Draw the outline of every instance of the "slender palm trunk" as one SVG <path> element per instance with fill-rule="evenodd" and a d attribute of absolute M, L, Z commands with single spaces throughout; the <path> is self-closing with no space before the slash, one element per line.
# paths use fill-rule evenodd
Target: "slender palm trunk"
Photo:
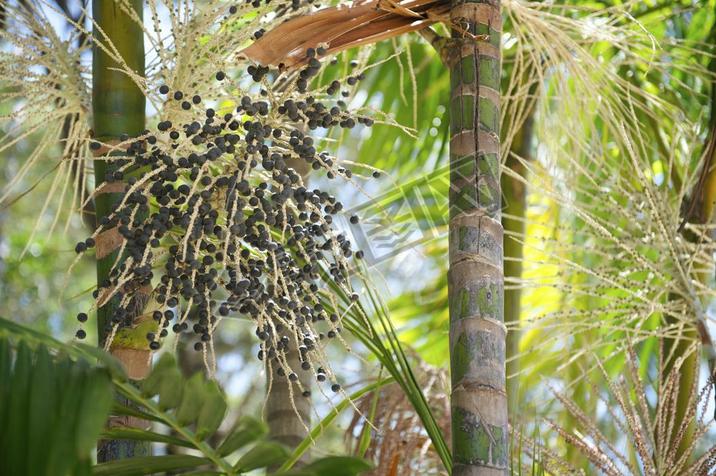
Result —
<path fill-rule="evenodd" d="M 695 428 L 695 421 L 688 421 L 689 414 L 693 418 L 695 408 L 698 404 L 697 392 L 698 376 L 698 368 L 700 353 L 694 348 L 693 344 L 698 338 L 695 326 L 691 323 L 684 323 L 674 316 L 666 314 L 665 321 L 667 326 L 681 326 L 677 337 L 664 339 L 663 352 L 664 365 L 661 378 L 663 386 L 671 377 L 676 379 L 674 390 L 676 394 L 669 397 L 675 399 L 673 419 L 673 430 L 667 435 L 668 443 L 662 450 L 669 451 L 676 445 L 675 458 L 688 457 L 693 450 L 693 436 Z M 681 300 L 678 296 L 670 295 L 670 300 Z M 687 429 L 683 434 L 676 436 L 682 428 Z M 679 359 L 683 359 L 679 364 Z"/>
<path fill-rule="evenodd" d="M 693 450 L 693 439 L 696 425 L 694 416 L 698 402 L 697 395 L 700 352 L 694 349 L 693 342 L 701 339 L 701 344 L 706 344 L 704 337 L 708 336 L 708 330 L 696 319 L 692 322 L 684 322 L 677 317 L 667 314 L 664 319 L 667 327 L 679 327 L 678 337 L 664 339 L 663 344 L 664 367 L 660 383 L 662 388 L 670 378 L 676 377 L 675 411 L 674 418 L 676 429 L 686 426 L 686 430 L 677 442 L 676 434 L 667 435 L 668 440 L 665 449 L 670 449 L 676 444 L 676 458 L 688 457 Z M 691 194 L 692 206 L 687 206 L 686 218 L 689 222 L 699 225 L 713 223 L 716 204 L 716 141 L 716 84 L 712 83 L 710 94 L 710 104 L 709 131 L 704 147 L 704 161 L 701 172 L 702 176 Z M 682 230 L 682 234 L 687 241 L 698 243 L 702 238 L 687 230 Z M 706 285 L 711 277 L 705 271 L 693 273 L 693 277 Z M 716 23 L 708 35 L 707 43 L 716 45 Z M 709 64 L 709 71 L 716 74 L 716 59 L 712 59 Z M 669 294 L 669 301 L 677 301 L 681 299 L 677 294 Z M 709 369 L 713 371 L 714 361 L 709 360 Z M 690 416 L 694 420 L 690 422 L 684 421 Z M 682 359 L 680 366 L 677 362 Z"/>
<path fill-rule="evenodd" d="M 503 228 L 501 222 L 501 203 L 499 139 L 500 39 L 501 21 L 499 0 L 466 1 L 452 0 L 451 19 L 455 27 L 448 63 L 451 71 L 451 130 L 450 155 L 451 169 L 449 242 L 450 248 L 449 286 L 453 470 L 452 475 L 503 475 L 508 473 L 508 416 L 505 374 L 505 347 L 506 331 L 503 315 L 504 286 L 503 279 Z M 473 39 L 467 32 L 480 37 Z"/>
<path fill-rule="evenodd" d="M 507 281 L 512 281 L 512 286 L 505 289 L 504 318 L 506 325 L 510 327 L 506 340 L 506 361 L 507 387 L 510 415 L 515 413 L 519 405 L 519 363 L 518 359 L 520 334 L 519 327 L 521 307 L 521 288 L 519 284 L 522 274 L 523 245 L 517 237 L 525 236 L 525 228 L 527 188 L 525 182 L 516 177 L 503 174 L 501 178 L 501 185 L 504 199 L 502 223 L 505 231 L 504 250 L 504 274 Z M 519 132 L 513 140 L 510 151 L 523 160 L 529 160 L 531 152 L 533 133 L 534 111 L 531 111 L 527 116 Z M 510 154 L 505 161 L 505 167 L 525 180 L 527 172 L 524 162 Z"/>
<path fill-rule="evenodd" d="M 95 41 L 93 48 L 93 85 L 92 100 L 94 138 L 105 143 L 117 143 L 122 134 L 133 136 L 140 135 L 145 128 L 145 95 L 125 73 L 111 69 L 120 67 Z M 131 0 L 124 2 L 113 0 L 93 0 L 94 37 L 104 45 L 111 44 L 122 57 L 125 64 L 139 75 L 144 75 L 144 49 L 142 28 L 123 7 L 129 5 L 141 19 L 143 10 L 143 0 Z M 111 351 L 123 364 L 129 376 L 134 379 L 144 378 L 149 370 L 150 354 L 144 332 L 141 328 L 120 331 L 113 340 Z M 109 215 L 115 205 L 122 197 L 122 187 L 102 187 L 105 178 L 119 167 L 120 160 L 96 160 L 95 165 L 95 180 L 98 190 L 95 201 L 97 220 Z M 120 440 L 109 440 L 98 443 L 98 461 L 105 461 L 148 454 L 149 444 Z M 111 268 L 117 257 L 117 251 L 109 243 L 110 229 L 97 236 L 97 277 L 99 286 L 108 278 Z M 98 309 L 98 331 L 99 345 L 103 347 L 111 329 L 111 318 L 118 304 L 117 300 L 111 300 Z M 137 426 L 140 421 L 110 421 L 111 425 Z"/>
<path fill-rule="evenodd" d="M 312 383 L 312 373 L 301 369 L 302 362 L 299 351 L 295 350 L 288 353 L 286 357 L 287 364 L 299 377 L 298 382 L 291 382 L 286 378 L 278 377 L 274 371 L 273 375 L 269 374 L 267 369 L 266 421 L 269 428 L 269 437 L 291 448 L 295 447 L 309 435 L 306 427 L 310 427 L 311 417 L 311 402 L 310 398 L 303 397 L 301 387 L 305 390 L 310 390 Z M 287 164 L 301 175 L 303 182 L 307 184 L 310 167 L 305 161 L 292 159 Z M 306 461 L 309 456 L 309 452 L 305 452 L 300 461 Z"/>
<path fill-rule="evenodd" d="M 270 438 L 294 449 L 308 434 L 306 427 L 310 427 L 311 416 L 310 412 L 311 408 L 310 399 L 302 396 L 302 392 L 297 382 L 290 382 L 288 378 L 276 376 L 275 365 L 273 375 L 267 375 L 266 420 L 269 430 Z M 301 369 L 301 361 L 299 351 L 289 352 L 286 358 L 287 363 L 299 377 L 302 388 L 307 389 L 311 388 L 311 377 L 310 373 Z M 308 456 L 304 455 L 303 460 Z"/>

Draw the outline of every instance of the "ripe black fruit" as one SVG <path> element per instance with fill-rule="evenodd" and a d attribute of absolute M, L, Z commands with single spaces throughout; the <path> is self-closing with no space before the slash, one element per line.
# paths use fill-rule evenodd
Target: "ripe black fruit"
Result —
<path fill-rule="evenodd" d="M 340 330 L 340 317 L 325 310 L 319 294 L 322 270 L 349 295 L 349 257 L 363 258 L 363 252 L 353 252 L 350 241 L 333 229 L 335 215 L 342 212 L 343 204 L 326 191 L 302 187 L 303 179 L 289 164 L 298 160 L 329 177 L 351 178 L 351 171 L 337 166 L 337 160 L 320 149 L 322 142 L 313 138 L 310 130 L 369 124 L 365 118 L 353 116 L 344 102 L 304 94 L 322 66 L 317 58 L 327 52 L 323 46 L 308 52 L 309 62 L 298 74 L 297 87 L 277 95 L 269 90 L 269 82 L 236 99 L 236 112 L 218 114 L 211 108 L 192 107 L 203 102 L 198 93 L 175 91 L 172 96 L 186 112 L 176 118 L 192 117 L 185 123 L 162 121 L 156 127 L 173 140 L 168 145 L 164 134 L 155 136 L 146 131 L 130 145 L 128 162 L 109 177 L 115 181 L 126 180 L 133 189 L 109 216 L 101 218 L 98 233 L 116 228 L 125 240 L 124 253 L 132 259 L 117 267 L 93 294 L 116 293 L 118 306 L 110 319 L 110 328 L 131 325 L 138 312 L 131 298 L 137 290 L 156 284 L 151 297 L 164 308 L 151 313 L 157 328 L 148 336 L 150 349 L 156 350 L 170 327 L 175 333 L 194 332 L 194 349 L 204 351 L 220 316 L 243 316 L 254 320 L 260 344 L 259 358 L 271 364 L 277 375 L 297 379 L 296 373 L 282 366 L 287 352 L 300 351 L 302 371 L 310 371 L 317 364 L 315 353 L 322 337 L 336 338 Z M 270 68 L 252 64 L 247 71 L 255 81 L 263 81 Z M 327 373 L 318 367 L 315 378 L 325 382 Z M 181 324 L 168 308 L 181 308 Z M 219 81 L 231 79 L 221 70 L 213 76 Z M 334 80 L 328 88 L 339 92 L 342 83 Z M 167 95 L 170 88 L 163 86 L 159 92 Z M 358 216 L 350 216 L 350 223 L 358 223 Z M 94 243 L 88 239 L 82 245 L 89 248 Z"/>

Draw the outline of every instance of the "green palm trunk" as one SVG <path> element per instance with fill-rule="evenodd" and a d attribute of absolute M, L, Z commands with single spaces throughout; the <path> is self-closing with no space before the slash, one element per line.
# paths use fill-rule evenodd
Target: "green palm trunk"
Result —
<path fill-rule="evenodd" d="M 517 178 L 503 174 L 501 178 L 502 193 L 504 201 L 502 222 L 506 237 L 504 241 L 504 275 L 507 281 L 513 280 L 512 286 L 505 289 L 504 316 L 506 324 L 510 327 L 506 341 L 506 366 L 509 409 L 511 414 L 519 408 L 519 364 L 518 357 L 519 353 L 521 298 L 521 287 L 519 283 L 523 269 L 523 244 L 519 239 L 525 235 L 525 222 L 527 207 L 527 188 L 525 182 Z M 534 113 L 533 109 L 527 116 L 523 125 L 511 144 L 511 154 L 506 158 L 505 167 L 525 179 L 528 173 L 524 162 L 512 155 L 513 153 L 524 160 L 530 160 L 533 134 Z"/>
<path fill-rule="evenodd" d="M 699 340 L 699 334 L 695 318 L 693 322 L 681 322 L 677 316 L 666 314 L 663 321 L 666 326 L 679 329 L 677 337 L 663 339 L 663 350 L 664 368 L 662 372 L 660 385 L 665 385 L 670 378 L 675 378 L 676 393 L 675 398 L 674 430 L 667 437 L 666 450 L 676 446 L 676 458 L 690 457 L 694 450 L 693 446 L 697 415 L 700 352 L 693 347 L 693 342 Z M 705 173 L 704 182 L 701 186 L 697 185 L 691 193 L 695 201 L 694 208 L 689 211 L 686 217 L 688 221 L 697 225 L 704 225 L 714 222 L 714 200 L 709 191 L 716 189 L 716 171 L 713 167 L 716 162 L 716 149 L 709 146 L 716 140 L 716 85 L 712 84 L 710 94 L 709 134 L 704 145 L 704 151 L 713 155 L 705 158 L 701 173 Z M 693 279 L 707 285 L 711 277 L 709 272 L 701 270 L 692 273 Z M 682 236 L 689 242 L 698 243 L 702 238 L 686 230 L 682 230 Z M 716 22 L 708 35 L 707 44 L 716 44 Z M 711 59 L 708 68 L 712 74 L 716 73 L 716 59 Z M 679 301 L 681 297 L 672 292 L 667 298 L 671 301 Z M 682 435 L 677 434 L 680 428 L 686 429 Z M 679 359 L 683 359 L 680 365 L 676 365 Z"/>
<path fill-rule="evenodd" d="M 662 385 L 666 384 L 670 378 L 675 378 L 675 394 L 670 397 L 675 399 L 673 419 L 675 423 L 671 432 L 667 436 L 668 442 L 663 451 L 671 451 L 676 444 L 676 458 L 689 457 L 693 451 L 693 440 L 695 428 L 694 412 L 698 404 L 698 369 L 700 353 L 694 349 L 693 342 L 699 338 L 695 326 L 691 323 L 685 323 L 680 329 L 676 338 L 664 338 L 663 349 L 664 368 L 661 375 Z M 679 318 L 667 314 L 664 319 L 666 325 L 676 327 L 680 325 Z M 679 300 L 678 296 L 670 295 L 669 300 Z M 684 359 L 681 364 L 677 366 L 677 359 Z M 679 431 L 685 429 L 684 433 L 679 435 Z"/>
<path fill-rule="evenodd" d="M 449 286 L 453 470 L 452 475 L 500 475 L 508 473 L 508 418 L 505 373 L 505 349 L 506 329 L 504 324 L 503 231 L 501 216 L 499 113 L 501 3 L 497 0 L 472 1 L 452 0 L 451 21 L 463 29 L 454 31 L 448 59 L 451 75 L 451 130 L 450 157 L 451 167 L 449 244 L 450 248 Z"/>
<path fill-rule="evenodd" d="M 142 27 L 122 8 L 129 5 L 141 19 L 143 10 L 142 0 L 132 0 L 125 2 L 110 0 L 93 0 L 94 34 L 96 40 L 93 47 L 93 84 L 92 99 L 94 139 L 106 143 L 117 143 L 122 134 L 133 136 L 140 135 L 145 127 L 145 95 L 125 73 L 111 69 L 120 67 L 96 42 L 114 46 L 126 65 L 138 74 L 143 76 L 145 56 Z M 145 376 L 149 367 L 150 355 L 145 337 L 146 329 L 139 327 L 118 332 L 113 340 L 111 351 L 123 364 L 130 378 L 140 379 Z M 96 216 L 97 220 L 109 215 L 116 204 L 122 197 L 121 191 L 114 187 L 104 192 L 101 187 L 106 177 L 120 166 L 120 161 L 96 160 L 95 165 L 95 179 L 98 191 L 95 200 Z M 148 454 L 149 445 L 145 443 L 120 440 L 102 441 L 98 444 L 98 461 L 105 461 Z M 97 237 L 97 277 L 99 285 L 108 278 L 111 268 L 117 257 L 117 251 L 107 246 L 107 231 Z M 104 345 L 111 327 L 111 317 L 118 305 L 117 300 L 111 300 L 98 309 L 98 338 L 100 347 Z M 135 426 L 140 423 L 121 421 L 112 423 Z"/>

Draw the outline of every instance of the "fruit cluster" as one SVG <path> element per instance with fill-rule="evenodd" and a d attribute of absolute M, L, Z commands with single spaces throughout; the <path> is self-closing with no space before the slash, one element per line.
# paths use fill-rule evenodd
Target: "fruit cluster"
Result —
<path fill-rule="evenodd" d="M 170 120 L 160 121 L 156 132 L 146 131 L 137 138 L 121 137 L 126 154 L 113 160 L 104 184 L 119 183 L 125 191 L 110 215 L 99 218 L 97 232 L 76 247 L 78 253 L 102 244 L 103 236 L 116 231 L 122 237 L 118 258 L 108 277 L 95 292 L 99 307 L 111 302 L 112 315 L 105 330 L 110 333 L 137 323 L 136 293 L 148 288 L 160 309 L 151 313 L 159 331 L 147 333 L 149 347 L 156 350 L 170 327 L 175 333 L 192 332 L 196 335 L 195 350 L 204 351 L 221 316 L 241 315 L 254 319 L 261 348 L 258 358 L 267 360 L 277 375 L 296 380 L 296 369 L 287 367 L 287 352 L 300 352 L 302 370 L 312 370 L 319 382 L 327 379 L 317 341 L 337 337 L 341 331 L 340 315 L 327 309 L 324 295 L 318 290 L 327 279 L 340 286 L 356 301 L 348 279 L 351 259 L 361 259 L 363 252 L 353 250 L 350 240 L 334 227 L 334 216 L 343 211 L 343 204 L 328 192 L 307 187 L 298 169 L 324 170 L 329 178 L 340 176 L 350 181 L 352 172 L 338 165 L 335 158 L 317 148 L 317 141 L 308 131 L 336 127 L 351 128 L 360 123 L 370 127 L 372 120 L 352 114 L 343 101 L 320 100 L 305 91 L 309 80 L 317 74 L 322 63 L 316 59 L 324 50 L 308 50 L 309 63 L 293 78 L 293 86 L 272 91 L 267 67 L 250 66 L 247 73 L 259 84 L 235 100 L 232 110 L 207 108 L 201 95 L 172 90 L 164 84 L 158 92 L 193 114 L 193 120 L 178 124 Z M 341 85 L 335 80 L 321 97 L 329 98 Z M 227 82 L 229 76 L 220 70 L 211 80 Z M 88 318 L 84 312 L 77 317 L 82 323 Z M 350 223 L 358 223 L 358 216 L 351 216 Z M 103 146 L 94 141 L 93 150 Z M 333 382 L 334 392 L 341 387 Z"/>

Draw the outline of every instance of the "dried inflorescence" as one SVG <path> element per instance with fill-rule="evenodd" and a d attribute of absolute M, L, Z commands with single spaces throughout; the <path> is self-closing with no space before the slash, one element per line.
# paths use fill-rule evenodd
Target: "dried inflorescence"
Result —
<path fill-rule="evenodd" d="M 379 476 L 386 474 L 419 475 L 442 474 L 442 464 L 429 438 L 425 433 L 419 416 L 403 390 L 397 383 L 392 383 L 380 389 L 377 394 L 371 393 L 355 403 L 358 405 L 346 432 L 347 440 L 353 440 L 356 454 L 360 454 L 365 433 L 370 434 L 370 440 L 362 455 L 375 463 L 376 469 L 368 474 Z M 438 424 L 445 435 L 450 435 L 450 414 L 449 401 L 446 397 L 449 379 L 446 370 L 430 366 L 416 357 L 414 363 L 418 382 L 436 418 Z"/>

